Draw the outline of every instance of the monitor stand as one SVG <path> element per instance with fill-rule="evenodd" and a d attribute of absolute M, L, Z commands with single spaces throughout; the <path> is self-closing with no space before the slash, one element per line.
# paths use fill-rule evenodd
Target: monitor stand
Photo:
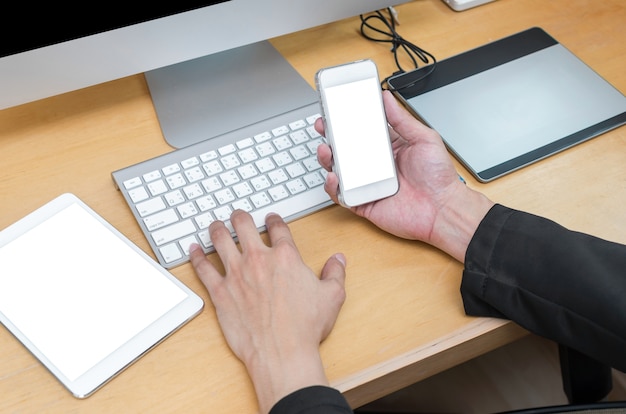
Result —
<path fill-rule="evenodd" d="M 317 102 L 317 94 L 313 89 L 268 41 L 237 48 L 200 58 L 147 72 L 145 74 L 165 140 L 174 148 L 182 148 L 264 120 L 279 114 Z"/>

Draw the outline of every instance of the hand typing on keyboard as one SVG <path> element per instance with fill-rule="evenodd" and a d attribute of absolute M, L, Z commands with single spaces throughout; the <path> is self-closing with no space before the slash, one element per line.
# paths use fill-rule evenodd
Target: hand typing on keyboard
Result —
<path fill-rule="evenodd" d="M 322 208 L 332 203 L 323 186 L 326 172 L 317 162 L 316 148 L 324 140 L 314 129 L 314 122 L 320 116 L 314 111 L 269 129 L 247 136 L 202 142 L 114 172 L 112 177 L 126 200 L 159 261 L 165 267 L 170 268 L 189 260 L 189 247 L 193 242 L 201 245 L 206 252 L 214 250 L 207 230 L 210 223 L 216 220 L 224 221 L 231 230 L 230 219 L 232 212 L 239 209 L 250 213 L 259 231 L 265 230 L 264 218 L 271 211 L 290 221 Z"/>

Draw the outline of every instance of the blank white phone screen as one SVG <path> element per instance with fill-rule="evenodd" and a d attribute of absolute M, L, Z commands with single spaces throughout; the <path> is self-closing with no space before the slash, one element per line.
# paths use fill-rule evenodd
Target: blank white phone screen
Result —
<path fill-rule="evenodd" d="M 0 249 L 0 311 L 68 378 L 73 381 L 184 299 L 186 294 L 86 211 L 77 204 L 73 204 L 63 210 Z"/>
<path fill-rule="evenodd" d="M 394 177 L 394 167 L 387 136 L 387 123 L 384 114 L 384 109 L 378 97 L 380 86 L 376 78 L 370 78 L 336 86 L 329 87 L 325 89 L 327 113 L 327 120 L 330 124 L 334 139 L 335 160 L 339 163 L 343 188 L 346 191 Z"/>

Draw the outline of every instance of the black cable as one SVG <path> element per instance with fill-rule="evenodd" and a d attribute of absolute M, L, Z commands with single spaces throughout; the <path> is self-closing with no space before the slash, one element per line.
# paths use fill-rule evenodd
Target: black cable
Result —
<path fill-rule="evenodd" d="M 384 79 L 381 83 L 382 88 L 386 84 L 389 90 L 396 91 L 410 87 L 414 85 L 428 76 L 433 72 L 436 66 L 436 58 L 430 53 L 400 36 L 396 30 L 396 24 L 391 10 L 387 9 L 389 13 L 390 17 L 386 18 L 381 11 L 376 11 L 371 14 L 366 16 L 360 15 L 361 22 L 360 31 L 362 36 L 371 41 L 386 43 L 391 43 L 391 48 L 398 71 Z M 425 64 L 432 62 L 428 71 L 422 76 L 405 85 L 394 88 L 390 87 L 387 82 L 389 78 L 407 72 L 400 63 L 398 52 L 403 50 L 411 61 L 415 69 L 419 68 L 418 59 Z M 378 26 L 383 25 L 384 29 L 374 26 L 374 22 L 378 22 Z M 371 33 L 367 33 L 368 29 Z"/>

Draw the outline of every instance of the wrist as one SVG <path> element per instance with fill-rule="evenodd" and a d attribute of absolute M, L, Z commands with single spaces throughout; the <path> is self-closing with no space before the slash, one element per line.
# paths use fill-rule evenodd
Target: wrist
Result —
<path fill-rule="evenodd" d="M 262 355 L 258 354 L 249 361 L 246 366 L 255 389 L 261 413 L 268 413 L 273 406 L 284 397 L 302 388 L 317 385 L 328 385 L 318 348 L 309 351 L 302 349 L 286 352 L 279 350 L 271 355 Z"/>
<path fill-rule="evenodd" d="M 495 204 L 484 195 L 468 187 L 462 183 L 458 183 L 451 190 L 446 201 L 439 210 L 433 226 L 429 243 L 447 253 L 462 263 L 464 262 L 466 252 L 469 244 L 480 223 L 488 212 Z"/>

